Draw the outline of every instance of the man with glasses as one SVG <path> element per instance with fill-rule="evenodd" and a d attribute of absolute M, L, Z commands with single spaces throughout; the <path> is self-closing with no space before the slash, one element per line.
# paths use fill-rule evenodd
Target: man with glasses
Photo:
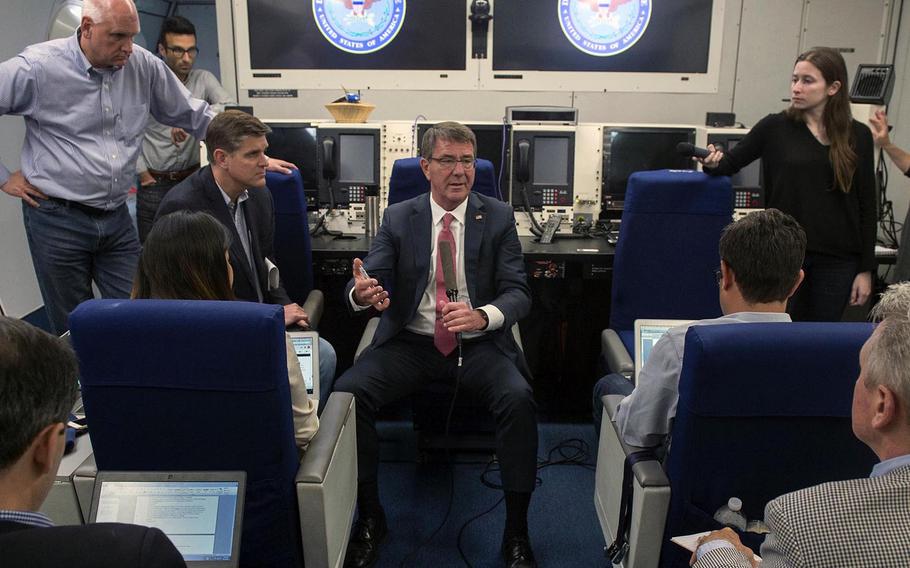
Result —
<path fill-rule="evenodd" d="M 531 303 L 512 207 L 495 199 L 472 193 L 476 140 L 474 133 L 461 124 L 446 121 L 429 128 L 421 140 L 421 167 L 430 184 L 430 193 L 388 207 L 367 258 L 354 260 L 353 275 L 344 292 L 353 312 L 372 309 L 382 313 L 373 341 L 354 366 L 339 379 L 334 390 L 354 393 L 357 403 L 358 483 L 358 520 L 351 534 L 345 566 L 366 567 L 376 563 L 379 547 L 387 532 L 387 522 L 379 499 L 378 478 L 379 447 L 375 425 L 376 414 L 384 405 L 408 396 L 434 380 L 447 379 L 478 396 L 497 419 L 496 439 L 506 506 L 506 522 L 501 551 L 507 567 L 536 566 L 528 535 L 527 512 L 535 482 L 537 442 L 536 408 L 526 366 L 509 328 L 529 312 Z M 457 297 L 452 302 L 447 298 L 448 289 Z M 443 272 L 450 272 L 448 286 Z"/>
<path fill-rule="evenodd" d="M 750 214 L 725 228 L 719 242 L 720 268 L 714 273 L 718 283 L 720 306 L 724 317 L 699 321 L 689 325 L 761 322 L 790 322 L 790 317 L 786 312 L 787 301 L 793 295 L 803 279 L 802 265 L 806 246 L 806 233 L 791 216 L 773 208 Z M 602 396 L 613 394 L 627 395 L 620 404 L 616 419 L 624 441 L 632 446 L 655 447 L 663 445 L 670 431 L 671 421 L 675 416 L 687 325 L 672 328 L 655 344 L 634 385 L 622 375 L 611 374 L 599 380 L 594 389 L 593 409 L 598 435 L 600 431 L 603 411 Z"/>
<path fill-rule="evenodd" d="M 137 196 L 136 216 L 140 243 L 144 241 L 151 227 L 161 200 L 170 189 L 199 168 L 200 157 L 198 141 L 183 129 L 164 125 L 150 116 L 146 128 L 141 152 L 137 164 L 140 186 Z M 180 16 L 172 16 L 163 21 L 157 45 L 158 54 L 194 97 L 207 101 L 216 112 L 221 112 L 226 104 L 234 102 L 231 96 L 220 84 L 213 74 L 206 70 L 193 68 L 198 51 L 195 28 L 189 20 Z"/>

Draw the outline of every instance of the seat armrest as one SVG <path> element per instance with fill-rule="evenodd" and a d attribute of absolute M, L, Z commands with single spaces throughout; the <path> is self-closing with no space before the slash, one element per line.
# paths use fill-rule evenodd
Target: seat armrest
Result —
<path fill-rule="evenodd" d="M 358 360 L 362 353 L 371 343 L 378 327 L 380 321 L 380 317 L 372 317 L 367 322 L 365 328 L 355 352 L 354 359 L 355 363 Z"/>
<path fill-rule="evenodd" d="M 615 421 L 619 405 L 626 395 L 612 394 L 614 395 L 605 395 L 601 397 L 601 402 L 604 407 L 604 412 L 608 421 Z"/>
<path fill-rule="evenodd" d="M 320 426 L 302 458 L 295 482 L 298 505 L 301 535 L 305 565 L 334 567 L 343 566 L 347 542 L 350 534 L 356 502 L 357 486 L 356 412 L 354 396 L 349 393 L 335 392 L 330 395 L 320 419 Z"/>
<path fill-rule="evenodd" d="M 632 358 L 616 332 L 611 329 L 604 329 L 601 335 L 601 351 L 610 372 L 618 373 L 630 378 L 635 368 Z"/>
<path fill-rule="evenodd" d="M 511 332 L 516 344 L 521 352 L 523 353 L 523 347 L 520 330 L 517 323 L 511 326 Z"/>
<path fill-rule="evenodd" d="M 302 307 L 309 317 L 309 328 L 315 331 L 318 330 L 318 326 L 324 311 L 325 304 L 324 295 L 322 291 L 313 288 L 309 293 L 303 306 Z"/>
<path fill-rule="evenodd" d="M 320 418 L 320 423 L 316 434 L 310 442 L 300 464 L 295 481 L 297 483 L 321 483 L 325 480 L 327 472 L 343 429 L 348 423 L 354 411 L 354 398 L 351 393 L 333 392 L 329 397 L 324 410 Z"/>
<path fill-rule="evenodd" d="M 658 562 L 670 495 L 669 481 L 657 458 L 653 460 L 640 460 L 632 466 L 633 480 L 632 509 L 628 536 L 629 552 L 623 563 L 626 568 L 655 567 Z M 626 456 L 647 449 L 625 444 L 621 439 L 619 429 L 614 420 L 623 395 L 607 395 L 600 398 L 605 410 L 601 427 L 595 476 L 595 507 L 606 545 L 615 540 L 619 520 L 624 464 Z"/>

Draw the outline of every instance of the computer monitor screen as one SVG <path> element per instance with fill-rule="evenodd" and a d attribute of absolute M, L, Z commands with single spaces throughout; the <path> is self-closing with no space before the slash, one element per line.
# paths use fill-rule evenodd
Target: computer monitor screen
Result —
<path fill-rule="evenodd" d="M 374 168 L 375 161 L 374 148 L 374 136 L 370 134 L 340 134 L 339 139 L 339 183 L 353 183 L 376 184 Z"/>
<path fill-rule="evenodd" d="M 114 522 L 156 527 L 166 534 L 187 562 L 204 561 L 231 560 L 237 524 L 239 481 L 116 481 L 106 480 L 101 483 L 97 506 L 93 513 L 93 522 Z"/>
<path fill-rule="evenodd" d="M 567 185 L 569 174 L 569 137 L 535 137 L 534 143 L 533 185 Z"/>
<path fill-rule="evenodd" d="M 317 191 L 318 185 L 318 176 L 316 146 L 316 128 L 308 124 L 296 125 L 287 125 L 269 124 L 272 132 L 267 135 L 267 139 L 269 146 L 267 152 L 270 157 L 288 161 L 298 166 L 301 175 L 305 190 Z"/>
<path fill-rule="evenodd" d="M 706 73 L 708 68 L 713 0 L 688 0 L 684 2 L 607 1 L 548 1 L 496 2 L 493 32 L 493 70 L 626 72 L 637 73 Z"/>
<path fill-rule="evenodd" d="M 313 394 L 314 384 L 314 376 L 313 353 L 315 338 L 310 336 L 293 336 L 292 342 L 306 387 L 309 394 Z"/>
<path fill-rule="evenodd" d="M 614 199 L 624 197 L 628 180 L 631 174 L 640 171 L 668 169 L 694 169 L 694 162 L 688 157 L 680 155 L 675 148 L 681 142 L 694 143 L 695 135 L 694 129 L 650 128 L 631 128 L 616 127 L 604 129 L 603 172 L 603 194 Z"/>
<path fill-rule="evenodd" d="M 465 2 L 407 2 L 403 0 L 327 1 L 302 2 L 298 0 L 246 0 L 249 27 L 250 65 L 252 69 L 370 70 L 462 70 L 466 68 L 467 15 Z"/>
<path fill-rule="evenodd" d="M 641 339 L 639 356 L 643 365 L 647 360 L 650 355 L 652 349 L 659 339 L 664 336 L 671 325 L 643 325 L 641 328 Z"/>

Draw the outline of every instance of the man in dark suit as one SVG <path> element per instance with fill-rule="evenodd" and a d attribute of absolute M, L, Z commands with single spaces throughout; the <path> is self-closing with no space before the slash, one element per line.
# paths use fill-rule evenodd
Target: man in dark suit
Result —
<path fill-rule="evenodd" d="M 31 568 L 65 566 L 117 567 L 121 566 L 164 567 L 185 566 L 182 555 L 159 529 L 116 523 L 54 527 L 50 519 L 38 511 L 54 482 L 65 446 L 65 423 L 76 398 L 78 369 L 75 356 L 65 341 L 50 335 L 22 321 L 0 316 L 0 460 L 0 563 L 5 567 L 27 566 Z"/>
<path fill-rule="evenodd" d="M 309 326 L 308 315 L 302 307 L 292 301 L 281 284 L 273 259 L 274 213 L 272 198 L 265 184 L 267 136 L 271 129 L 255 117 L 240 111 L 231 110 L 220 113 L 213 119 L 205 135 L 209 165 L 193 173 L 168 192 L 160 204 L 156 218 L 178 210 L 203 211 L 212 215 L 231 231 L 233 237 L 229 255 L 234 274 L 233 289 L 237 299 L 283 305 L 286 326 Z M 321 337 L 319 343 L 320 398 L 322 402 L 328 397 L 335 371 L 336 355 L 330 343 Z"/>
<path fill-rule="evenodd" d="M 463 125 L 450 122 L 436 125 L 426 132 L 421 143 L 421 166 L 430 184 L 430 193 L 388 207 L 366 260 L 354 259 L 353 278 L 346 287 L 347 300 L 354 311 L 374 309 L 383 313 L 374 339 L 357 363 L 340 378 L 335 389 L 353 393 L 357 399 L 358 495 L 359 516 L 348 547 L 346 566 L 372 566 L 388 529 L 378 493 L 378 447 L 375 414 L 384 405 L 411 394 L 434 378 L 448 377 L 479 396 L 497 420 L 497 455 L 500 461 L 507 513 L 501 553 L 508 567 L 536 566 L 527 531 L 527 511 L 535 481 L 537 441 L 536 409 L 524 362 L 509 328 L 529 312 L 531 302 L 512 208 L 505 203 L 470 192 L 474 179 L 475 135 Z M 449 247 L 456 284 L 446 286 L 443 275 L 444 254 L 438 251 Z M 457 301 L 447 301 L 446 290 L 457 288 Z M 462 334 L 463 353 L 455 334 Z"/>

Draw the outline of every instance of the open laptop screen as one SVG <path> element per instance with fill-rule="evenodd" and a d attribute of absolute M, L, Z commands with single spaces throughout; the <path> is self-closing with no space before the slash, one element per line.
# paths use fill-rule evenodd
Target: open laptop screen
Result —
<path fill-rule="evenodd" d="M 656 320 L 640 319 L 634 321 L 635 361 L 635 374 L 637 377 L 648 358 L 654 346 L 662 336 L 663 337 L 670 328 L 691 323 L 691 320 Z"/>
<path fill-rule="evenodd" d="M 220 480 L 179 479 L 188 476 L 201 476 L 193 473 L 129 472 L 98 472 L 90 522 L 116 522 L 156 527 L 166 534 L 189 564 L 201 566 L 235 566 L 239 557 L 239 537 L 244 483 L 242 471 Z"/>
<path fill-rule="evenodd" d="M 318 398 L 319 394 L 316 389 L 318 382 L 318 333 L 309 331 L 290 331 L 289 335 L 297 357 L 307 390 L 308 394 Z"/>

